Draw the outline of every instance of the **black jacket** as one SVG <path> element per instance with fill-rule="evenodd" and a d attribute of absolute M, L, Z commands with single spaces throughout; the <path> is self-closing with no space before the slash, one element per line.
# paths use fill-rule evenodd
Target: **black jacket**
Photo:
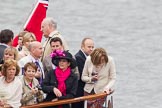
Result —
<path fill-rule="evenodd" d="M 56 78 L 55 72 L 54 71 L 56 70 L 52 70 L 47 73 L 45 78 L 42 83 L 42 88 L 43 92 L 47 93 L 47 97 L 46 97 L 45 101 L 50 101 L 55 98 L 56 98 L 56 96 L 53 91 L 54 86 L 55 87 L 57 88 L 58 86 L 58 82 Z M 65 82 L 66 86 L 66 96 L 64 96 L 58 97 L 58 100 L 67 99 L 74 98 L 76 94 L 78 84 L 77 79 L 76 73 L 75 75 L 74 72 L 71 72 L 70 76 L 69 76 Z M 69 105 L 63 105 L 63 108 L 69 108 Z M 57 108 L 57 106 L 55 107 Z"/>
<path fill-rule="evenodd" d="M 83 96 L 84 90 L 83 89 L 85 85 L 85 81 L 84 83 L 81 79 L 82 73 L 86 59 L 86 58 L 82 51 L 80 49 L 76 54 L 75 56 L 78 68 L 80 76 L 80 78 L 78 82 L 78 86 L 79 84 L 77 91 L 77 97 Z"/>
<path fill-rule="evenodd" d="M 8 47 L 4 45 L 0 45 L 0 62 L 3 58 L 4 52 L 4 50 Z"/>
<path fill-rule="evenodd" d="M 76 97 L 79 97 L 84 96 L 84 91 L 85 81 L 84 83 L 81 79 L 82 73 L 86 59 L 86 57 L 82 51 L 80 49 L 75 55 L 75 57 L 77 64 L 80 76 L 80 79 L 78 81 L 78 85 Z M 77 102 L 79 103 L 74 103 L 72 104 L 72 108 L 84 108 L 84 102 Z"/>

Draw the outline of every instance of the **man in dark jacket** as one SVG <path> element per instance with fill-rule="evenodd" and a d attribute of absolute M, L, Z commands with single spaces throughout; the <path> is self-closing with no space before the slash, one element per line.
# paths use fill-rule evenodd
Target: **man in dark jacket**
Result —
<path fill-rule="evenodd" d="M 14 34 L 11 30 L 7 29 L 5 29 L 1 31 L 0 34 L 0 63 L 3 58 L 4 51 L 7 47 L 12 46 L 12 42 L 14 35 Z"/>
<path fill-rule="evenodd" d="M 94 43 L 92 39 L 90 38 L 84 38 L 82 41 L 81 45 L 81 49 L 75 54 L 75 57 L 77 64 L 80 76 L 80 79 L 78 81 L 78 85 L 76 97 L 80 97 L 84 95 L 84 87 L 85 83 L 81 80 L 82 72 L 84 67 L 85 61 L 87 56 L 91 54 L 94 48 Z M 72 108 L 84 108 L 84 102 L 77 102 L 79 103 L 74 103 L 72 104 Z"/>

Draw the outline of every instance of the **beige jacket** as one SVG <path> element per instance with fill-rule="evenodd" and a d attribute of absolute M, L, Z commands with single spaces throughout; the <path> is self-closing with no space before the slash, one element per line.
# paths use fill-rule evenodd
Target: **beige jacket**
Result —
<path fill-rule="evenodd" d="M 65 40 L 58 31 L 52 31 L 54 32 L 50 33 L 49 38 L 48 37 L 43 45 L 44 51 L 42 58 L 42 62 L 46 56 L 50 55 L 51 51 L 52 51 L 50 45 L 50 40 L 55 37 L 59 37 L 62 41 L 64 49 L 64 50 L 68 50 L 68 46 L 66 41 Z"/>
<path fill-rule="evenodd" d="M 92 71 L 94 66 L 91 61 L 91 57 L 89 56 L 88 56 L 85 63 L 83 70 L 82 77 L 81 76 L 83 82 L 84 81 L 86 83 L 84 88 L 84 92 L 85 91 L 89 93 L 91 92 L 94 87 L 95 94 L 96 93 L 100 93 L 105 91 L 103 90 L 107 90 L 113 87 L 114 84 L 116 79 L 116 71 L 114 61 L 112 57 L 108 56 L 109 60 L 109 62 L 105 65 L 104 65 L 98 74 L 98 81 L 95 82 L 95 84 L 92 80 L 91 82 L 92 75 Z"/>
<path fill-rule="evenodd" d="M 30 54 L 29 50 L 24 46 L 23 45 L 22 49 L 18 54 L 18 60 L 19 60 L 24 57 Z"/>
<path fill-rule="evenodd" d="M 23 93 L 21 101 L 22 105 L 23 106 L 35 104 L 39 102 L 43 101 L 43 99 L 44 99 L 42 90 L 38 90 L 40 91 L 35 95 L 34 96 L 31 92 L 31 88 L 23 76 L 22 80 L 23 88 Z M 35 78 L 34 77 L 32 84 L 32 88 L 34 88 L 39 85 L 39 83 L 37 79 Z"/>

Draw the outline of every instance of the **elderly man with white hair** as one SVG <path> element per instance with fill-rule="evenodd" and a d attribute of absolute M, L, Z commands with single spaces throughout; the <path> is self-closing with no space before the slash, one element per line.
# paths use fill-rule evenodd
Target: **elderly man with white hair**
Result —
<path fill-rule="evenodd" d="M 46 18 L 42 21 L 41 26 L 41 31 L 42 31 L 44 36 L 46 39 L 45 43 L 43 45 L 44 51 L 42 56 L 42 60 L 43 62 L 44 58 L 50 54 L 52 50 L 51 49 L 50 44 L 50 40 L 55 37 L 58 37 L 62 40 L 64 49 L 67 50 L 68 50 L 67 42 L 65 40 L 57 30 L 57 23 L 52 19 L 54 18 Z"/>

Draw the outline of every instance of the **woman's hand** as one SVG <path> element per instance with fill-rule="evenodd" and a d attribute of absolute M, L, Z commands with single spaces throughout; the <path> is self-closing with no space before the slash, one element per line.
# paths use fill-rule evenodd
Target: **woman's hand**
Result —
<path fill-rule="evenodd" d="M 54 94 L 58 97 L 61 97 L 62 95 L 62 94 L 59 89 L 58 89 L 54 87 L 53 90 Z"/>
<path fill-rule="evenodd" d="M 107 89 L 103 91 L 106 93 L 109 94 L 113 91 L 111 89 Z"/>
<path fill-rule="evenodd" d="M 98 79 L 98 75 L 93 75 L 91 79 L 91 81 L 97 81 Z"/>
<path fill-rule="evenodd" d="M 58 98 L 56 98 L 51 101 L 58 101 Z"/>
<path fill-rule="evenodd" d="M 38 93 L 38 88 L 33 88 L 35 89 L 31 89 L 33 95 L 36 95 L 34 94 Z"/>
<path fill-rule="evenodd" d="M 11 105 L 7 104 L 7 100 L 5 99 L 0 99 L 0 108 L 8 108 L 10 107 L 7 107 Z"/>
<path fill-rule="evenodd" d="M 4 106 L 5 104 L 3 100 L 0 100 L 0 108 Z"/>

